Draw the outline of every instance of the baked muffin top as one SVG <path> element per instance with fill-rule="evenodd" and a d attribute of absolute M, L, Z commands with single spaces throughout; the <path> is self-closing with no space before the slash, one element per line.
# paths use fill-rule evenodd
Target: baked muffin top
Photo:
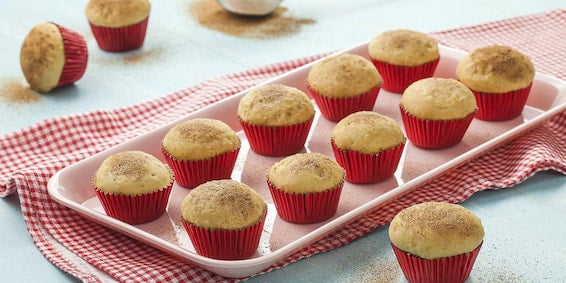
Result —
<path fill-rule="evenodd" d="M 305 122 L 312 118 L 315 112 L 311 101 L 307 95 L 298 89 L 280 84 L 266 84 L 253 89 L 244 95 L 239 102 L 237 113 L 239 118 L 243 121 L 250 124 L 260 126 L 284 126 L 293 125 Z"/>
<path fill-rule="evenodd" d="M 63 38 L 57 25 L 52 23 L 46 22 L 37 25 L 33 27 L 24 40 L 20 52 L 20 62 L 21 68 L 26 79 L 29 84 L 31 89 L 43 93 L 47 93 L 57 86 L 65 64 L 65 50 Z"/>
<path fill-rule="evenodd" d="M 459 62 L 456 69 L 456 75 L 459 80 L 467 86 L 472 89 L 479 92 L 494 93 L 504 93 L 525 88 L 533 81 L 535 74 L 535 70 L 533 64 L 529 58 L 517 50 L 507 46 L 495 45 L 491 45 L 473 50 L 465 55 Z"/>
<path fill-rule="evenodd" d="M 397 214 L 390 223 L 389 230 L 389 236 L 393 245 L 402 250 L 425 259 L 432 259 L 448 257 L 463 254 L 470 252 L 479 246 L 483 240 L 484 236 L 484 229 L 480 219 L 471 211 L 459 205 L 442 202 L 427 202 L 408 207 Z"/>
<path fill-rule="evenodd" d="M 439 78 L 426 78 L 415 82 L 405 89 L 401 98 L 400 105 L 408 112 L 412 115 L 421 119 L 436 120 L 450 120 L 463 118 L 477 111 L 477 104 L 473 92 L 467 87 L 458 81 L 453 79 Z"/>
<path fill-rule="evenodd" d="M 438 44 L 435 39 L 423 33 L 411 30 L 402 29 L 383 32 L 372 39 L 368 45 L 368 51 L 371 58 L 391 64 L 405 66 L 416 66 L 431 62 L 439 58 L 439 53 Z"/>
<path fill-rule="evenodd" d="M 368 154 L 374 154 L 379 152 L 396 146 L 404 142 L 404 135 L 396 121 L 389 117 L 372 111 L 361 111 L 349 115 L 338 122 L 332 132 L 331 139 L 338 148 L 344 150 L 350 150 Z"/>
<path fill-rule="evenodd" d="M 255 224 L 260 221 L 267 209 L 267 205 L 259 194 L 254 190 L 248 186 L 240 182 L 232 180 L 216 180 L 204 183 L 191 190 L 181 203 L 181 213 L 184 220 L 198 227 L 210 229 L 221 229 L 230 230 L 247 228 Z"/>
<path fill-rule="evenodd" d="M 115 153 L 107 157 L 96 171 L 93 177 L 93 186 L 103 192 L 111 194 L 134 195 L 140 195 L 157 191 L 170 185 L 173 181 L 173 172 L 168 166 L 152 155 L 141 151 L 126 151 Z"/>
<path fill-rule="evenodd" d="M 279 189 L 289 193 L 300 193 L 323 192 L 335 188 L 343 182 L 345 175 L 345 171 L 337 162 L 322 154 L 313 152 L 307 153 L 300 153 L 286 157 L 273 165 L 268 171 L 268 181 Z"/>
<path fill-rule="evenodd" d="M 382 78 L 372 63 L 368 60 L 361 56 L 353 54 L 340 54 L 325 58 L 313 65 L 308 74 L 307 82 L 310 87 L 321 95 L 328 97 L 352 97 L 366 93 L 376 87 L 381 86 L 382 82 Z"/>
<path fill-rule="evenodd" d="M 174 126 L 167 132 L 162 141 L 163 149 L 172 157 L 179 160 L 201 160 L 211 158 L 221 154 L 233 151 L 239 148 L 241 144 L 240 140 L 233 129 L 225 123 L 219 120 L 206 118 L 195 118 L 178 124 Z"/>
<path fill-rule="evenodd" d="M 89 22 L 97 26 L 108 27 L 123 27 L 141 22 L 149 16 L 151 6 L 149 0 L 90 0 L 87 5 L 85 10 L 86 16 Z"/>

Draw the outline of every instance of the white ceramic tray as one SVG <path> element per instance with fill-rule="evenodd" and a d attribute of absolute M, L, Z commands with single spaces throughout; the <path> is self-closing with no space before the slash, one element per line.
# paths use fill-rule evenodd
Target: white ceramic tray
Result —
<path fill-rule="evenodd" d="M 293 253 L 368 213 L 377 209 L 385 203 L 410 192 L 419 185 L 473 158 L 479 154 L 513 138 L 555 114 L 566 110 L 566 82 L 537 74 L 526 106 L 521 116 L 513 120 L 502 122 L 488 122 L 475 119 L 461 142 L 454 147 L 440 150 L 426 150 L 418 148 L 407 142 L 401 162 L 394 176 L 379 183 L 368 185 L 345 184 L 336 215 L 324 223 L 304 225 L 287 223 L 278 217 L 265 181 L 265 172 L 275 162 L 282 158 L 260 156 L 251 151 L 236 117 L 237 106 L 240 98 L 246 91 L 235 95 L 192 113 L 180 119 L 67 167 L 56 173 L 49 181 L 48 189 L 52 198 L 87 218 L 167 252 L 185 259 L 210 271 L 226 277 L 237 278 L 250 276 L 284 259 Z M 231 261 L 210 259 L 197 254 L 180 222 L 180 202 L 189 191 L 175 184 L 167 211 L 161 218 L 149 223 L 133 226 L 114 219 L 105 214 L 90 185 L 92 175 L 104 158 L 113 153 L 126 150 L 141 150 L 154 155 L 162 160 L 159 144 L 168 129 L 179 122 L 196 117 L 208 117 L 223 120 L 237 131 L 242 141 L 242 146 L 232 178 L 244 182 L 257 190 L 268 204 L 268 214 L 259 247 L 255 255 L 248 259 Z M 331 131 L 335 123 L 326 120 L 317 113 L 304 151 L 320 152 L 333 157 L 329 141 Z M 398 105 L 400 95 L 381 90 L 375 105 L 374 111 L 390 116 L 402 126 Z M 441 59 L 435 77 L 454 77 L 454 71 L 458 61 L 465 53 L 440 45 Z M 299 88 L 307 93 L 304 83 L 307 73 L 314 62 L 265 83 L 279 83 Z M 341 52 L 358 54 L 367 58 L 367 42 Z"/>

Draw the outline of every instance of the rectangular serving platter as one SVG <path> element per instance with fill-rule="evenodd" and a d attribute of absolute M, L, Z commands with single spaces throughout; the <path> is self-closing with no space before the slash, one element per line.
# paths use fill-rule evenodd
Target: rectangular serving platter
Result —
<path fill-rule="evenodd" d="M 386 203 L 409 193 L 423 184 L 491 149 L 508 141 L 536 126 L 541 122 L 566 109 L 566 82 L 537 73 L 525 108 L 521 116 L 509 121 L 499 122 L 490 122 L 474 119 L 462 141 L 454 147 L 437 150 L 427 150 L 416 147 L 408 141 L 395 176 L 378 183 L 365 185 L 345 184 L 336 215 L 325 222 L 305 225 L 287 223 L 278 217 L 265 180 L 265 173 L 270 166 L 284 157 L 267 157 L 256 154 L 251 150 L 238 122 L 236 115 L 239 100 L 248 90 L 236 94 L 137 137 L 64 168 L 52 176 L 48 184 L 49 194 L 54 200 L 93 221 L 171 254 L 183 258 L 196 265 L 222 276 L 236 278 L 251 276 L 280 261 L 297 251 L 371 212 L 377 210 Z M 163 160 L 160 148 L 160 142 L 167 130 L 176 124 L 197 117 L 206 117 L 222 120 L 238 132 L 243 144 L 231 178 L 248 184 L 262 195 L 268 206 L 268 215 L 257 252 L 250 259 L 238 260 L 219 260 L 207 258 L 197 254 L 181 224 L 180 203 L 189 191 L 175 184 L 170 199 L 167 211 L 157 220 L 142 225 L 130 225 L 107 216 L 99 203 L 91 186 L 92 175 L 104 159 L 114 153 L 127 150 L 142 150 Z M 320 152 L 334 158 L 330 145 L 330 134 L 335 124 L 322 117 L 317 111 L 304 151 Z M 403 129 L 398 106 L 401 95 L 381 89 L 373 110 L 395 119 Z M 439 45 L 441 58 L 434 77 L 454 78 L 455 67 L 465 52 Z M 304 84 L 308 72 L 315 61 L 268 81 L 263 84 L 278 83 L 298 88 L 309 94 Z M 367 42 L 339 52 L 355 54 L 368 58 Z"/>

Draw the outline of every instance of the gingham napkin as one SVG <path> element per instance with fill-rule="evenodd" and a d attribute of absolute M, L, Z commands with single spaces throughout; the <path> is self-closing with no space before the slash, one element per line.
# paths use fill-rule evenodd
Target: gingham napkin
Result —
<path fill-rule="evenodd" d="M 96 282 L 112 279 L 131 282 L 164 281 L 220 281 L 226 279 L 163 253 L 151 247 L 91 222 L 51 200 L 47 192 L 46 184 L 52 174 L 70 164 L 141 134 L 181 116 L 321 57 L 318 55 L 271 65 L 214 79 L 152 101 L 110 111 L 96 111 L 84 114 L 50 119 L 0 138 L 0 197 L 18 192 L 25 222 L 35 244 L 45 257 L 58 267 L 85 282 Z M 415 203 L 425 201 L 440 201 L 461 202 L 479 190 L 504 188 L 519 183 L 538 171 L 552 169 L 566 175 L 566 112 L 562 112 L 530 132 L 501 147 L 494 150 L 427 184 L 410 194 L 355 222 L 263 271 L 267 272 L 303 258 L 344 245 L 378 227 L 386 224 L 401 209 Z M 566 79 L 566 10 L 561 9 L 543 13 L 431 34 L 442 44 L 466 50 L 489 44 L 506 44 L 516 48 L 530 56 L 538 72 Z"/>

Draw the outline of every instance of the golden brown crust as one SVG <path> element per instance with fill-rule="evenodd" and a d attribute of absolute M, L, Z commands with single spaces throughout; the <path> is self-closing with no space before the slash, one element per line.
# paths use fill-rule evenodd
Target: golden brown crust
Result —
<path fill-rule="evenodd" d="M 332 132 L 331 139 L 337 147 L 343 150 L 351 150 L 368 154 L 374 154 L 398 145 L 404 142 L 404 136 L 398 124 L 391 118 L 381 114 L 371 111 L 361 111 L 349 115 L 338 122 Z"/>
<path fill-rule="evenodd" d="M 243 229 L 251 226 L 260 221 L 266 211 L 267 206 L 261 196 L 250 187 L 242 183 L 232 180 L 216 180 L 202 184 L 191 190 L 182 202 L 181 207 L 181 211 L 183 219 L 196 226 L 209 229 L 224 229 L 228 230 Z"/>
<path fill-rule="evenodd" d="M 89 22 L 97 26 L 108 27 L 122 27 L 127 26 L 141 22 L 149 16 L 151 6 L 149 0 L 90 0 L 87 5 L 85 12 Z"/>
<path fill-rule="evenodd" d="M 324 155 L 319 153 L 309 152 L 311 153 L 300 153 L 289 156 L 274 164 L 268 171 L 268 181 L 282 191 L 293 193 L 299 193 L 322 192 L 335 188 L 343 182 L 345 175 L 344 169 L 338 165 L 335 161 Z"/>
<path fill-rule="evenodd" d="M 421 119 L 436 120 L 450 120 L 463 118 L 477 111 L 477 104 L 474 96 L 471 90 L 461 83 L 453 79 L 437 78 L 426 78 L 418 81 L 410 85 L 403 93 L 400 103 L 404 109 L 412 115 Z"/>
<path fill-rule="evenodd" d="M 480 219 L 473 213 L 460 205 L 443 202 L 428 202 L 411 206 L 403 210 L 396 215 L 389 226 L 389 236 L 392 244 L 404 251 L 423 258 L 428 259 L 443 258 L 470 252 L 480 245 L 483 240 L 484 234 L 484 230 Z"/>
<path fill-rule="evenodd" d="M 439 53 L 438 44 L 435 39 L 423 33 L 405 29 L 398 29 L 384 32 L 376 36 L 368 45 L 368 52 L 373 59 L 395 65 L 408 66 L 416 66 L 431 62 L 439 58 Z"/>
<path fill-rule="evenodd" d="M 512 48 L 507 46 L 494 45 L 480 48 L 471 51 L 458 63 L 456 71 L 457 78 L 467 86 L 475 91 L 489 93 L 505 93 L 525 88 L 533 81 L 535 74 L 534 66 L 531 61 L 527 56 Z"/>
<path fill-rule="evenodd" d="M 138 195 L 149 193 L 165 188 L 173 182 L 173 174 L 168 166 L 152 155 L 139 151 L 126 151 L 113 154 L 106 158 L 101 164 L 93 176 L 93 186 L 103 192 L 111 194 Z"/>
<path fill-rule="evenodd" d="M 179 160 L 201 160 L 211 158 L 221 154 L 233 151 L 239 148 L 241 144 L 240 140 L 233 129 L 223 122 L 219 120 L 206 118 L 195 118 L 178 124 L 173 127 L 167 132 L 162 141 L 163 149 L 172 157 Z"/>
<path fill-rule="evenodd" d="M 313 90 L 324 96 L 331 97 L 354 97 L 368 92 L 376 87 L 381 86 L 382 78 L 372 63 L 363 57 L 353 54 L 342 54 L 329 57 L 322 60 L 315 64 L 308 73 L 307 82 Z"/>
<path fill-rule="evenodd" d="M 31 89 L 43 93 L 47 93 L 56 87 L 58 83 L 65 65 L 65 51 L 63 39 L 58 27 L 52 23 L 42 23 L 33 27 L 24 40 L 20 53 L 20 64 L 24 75 Z"/>
<path fill-rule="evenodd" d="M 295 88 L 279 84 L 269 84 L 255 88 L 242 97 L 239 103 L 237 112 L 240 119 L 245 122 L 253 125 L 264 126 L 284 126 L 293 125 L 305 122 L 312 118 L 315 113 L 314 108 L 308 96 L 303 92 Z"/>

